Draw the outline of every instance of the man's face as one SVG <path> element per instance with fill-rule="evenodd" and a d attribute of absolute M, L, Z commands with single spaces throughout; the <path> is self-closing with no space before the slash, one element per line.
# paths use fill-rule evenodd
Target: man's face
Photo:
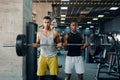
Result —
<path fill-rule="evenodd" d="M 76 32 L 77 23 L 76 22 L 72 22 L 70 25 L 71 29 L 72 32 Z"/>
<path fill-rule="evenodd" d="M 44 28 L 49 29 L 51 24 L 51 20 L 47 19 L 44 19 L 43 22 Z"/>

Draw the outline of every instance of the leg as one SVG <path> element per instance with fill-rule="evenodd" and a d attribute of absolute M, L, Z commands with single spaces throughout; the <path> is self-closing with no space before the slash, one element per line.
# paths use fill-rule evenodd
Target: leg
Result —
<path fill-rule="evenodd" d="M 47 63 L 46 62 L 47 58 L 43 56 L 40 56 L 39 60 L 38 61 L 37 76 L 41 77 L 40 78 L 40 80 L 45 80 L 45 77 L 47 69 Z"/>
<path fill-rule="evenodd" d="M 65 80 L 70 80 L 71 74 L 66 74 Z"/>
<path fill-rule="evenodd" d="M 78 80 L 83 80 L 83 74 L 78 74 Z"/>
<path fill-rule="evenodd" d="M 50 75 L 52 80 L 57 80 L 58 68 L 58 61 L 57 57 L 51 57 L 50 59 L 49 57 L 48 66 L 48 67 L 50 71 Z"/>
<path fill-rule="evenodd" d="M 55 75 L 51 75 L 51 79 L 53 80 L 57 80 L 57 76 Z"/>
<path fill-rule="evenodd" d="M 83 80 L 84 67 L 84 62 L 82 56 L 78 56 L 80 57 L 76 57 L 75 68 L 76 72 L 78 75 L 78 80 Z"/>
<path fill-rule="evenodd" d="M 45 80 L 45 76 L 41 76 L 40 75 L 39 80 Z"/>
<path fill-rule="evenodd" d="M 65 60 L 65 74 L 66 72 L 65 80 L 70 80 L 71 76 L 72 70 L 74 67 L 74 61 L 72 57 L 67 56 Z"/>

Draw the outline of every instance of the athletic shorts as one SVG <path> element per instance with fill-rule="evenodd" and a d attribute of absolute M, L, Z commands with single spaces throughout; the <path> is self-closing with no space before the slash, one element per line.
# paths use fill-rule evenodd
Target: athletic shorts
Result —
<path fill-rule="evenodd" d="M 66 56 L 65 63 L 65 73 L 71 74 L 73 69 L 75 69 L 76 73 L 79 74 L 83 74 L 85 71 L 84 66 L 84 62 L 82 56 L 73 57 L 69 56 Z"/>
<path fill-rule="evenodd" d="M 48 69 L 50 71 L 50 75 L 57 75 L 58 73 L 58 59 L 55 55 L 55 57 L 47 57 L 40 55 L 38 62 L 37 75 L 40 76 L 45 76 Z"/>

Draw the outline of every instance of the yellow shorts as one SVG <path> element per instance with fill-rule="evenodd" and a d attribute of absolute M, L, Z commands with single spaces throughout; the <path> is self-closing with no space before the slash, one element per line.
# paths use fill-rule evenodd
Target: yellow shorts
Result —
<path fill-rule="evenodd" d="M 50 75 L 57 75 L 58 73 L 58 59 L 55 55 L 55 57 L 46 57 L 42 55 L 41 54 L 38 61 L 38 65 L 37 74 L 38 76 L 42 76 L 46 75 L 47 70 L 51 71 L 50 72 Z"/>

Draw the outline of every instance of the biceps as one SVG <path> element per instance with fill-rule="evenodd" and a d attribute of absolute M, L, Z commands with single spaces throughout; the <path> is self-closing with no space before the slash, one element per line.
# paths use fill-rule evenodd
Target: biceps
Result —
<path fill-rule="evenodd" d="M 40 43 L 40 38 L 38 34 L 37 35 L 36 43 L 40 44 L 38 43 Z"/>
<path fill-rule="evenodd" d="M 38 43 L 40 43 L 40 39 L 38 38 L 37 37 L 36 43 L 40 44 Z"/>
<path fill-rule="evenodd" d="M 60 41 L 59 36 L 57 35 L 54 40 L 56 42 L 54 43 L 59 43 Z"/>
<path fill-rule="evenodd" d="M 67 38 L 65 36 L 64 41 L 64 43 L 68 44 L 67 43 Z"/>

